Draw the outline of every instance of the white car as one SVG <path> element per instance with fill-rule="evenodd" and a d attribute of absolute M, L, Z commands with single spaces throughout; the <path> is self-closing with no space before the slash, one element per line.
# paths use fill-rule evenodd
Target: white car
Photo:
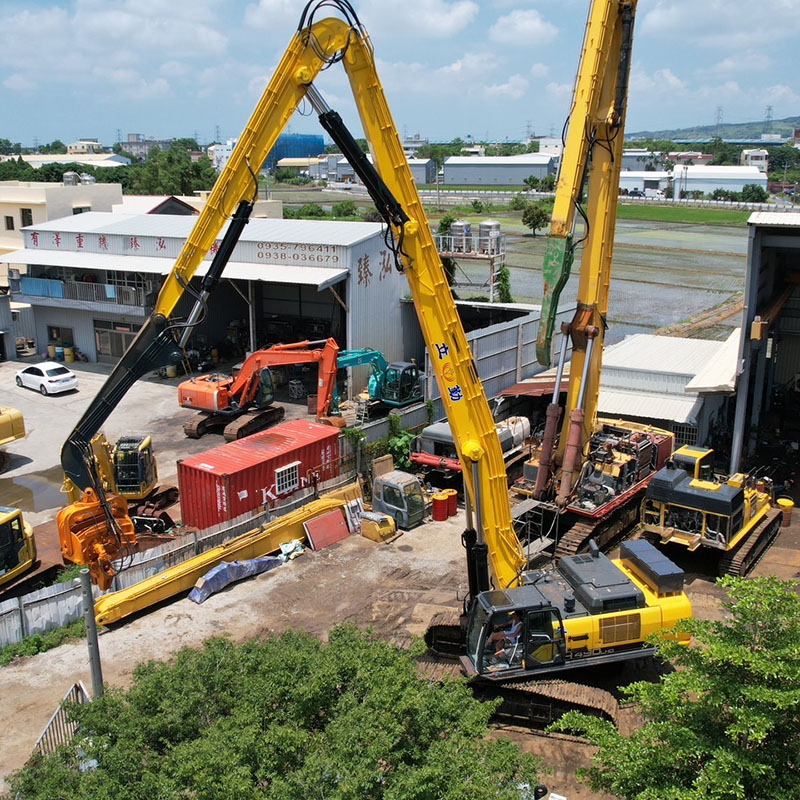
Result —
<path fill-rule="evenodd" d="M 15 378 L 17 386 L 31 388 L 37 390 L 43 395 L 54 394 L 77 389 L 77 376 L 62 364 L 55 362 L 49 361 L 37 365 L 33 365 L 17 372 Z"/>

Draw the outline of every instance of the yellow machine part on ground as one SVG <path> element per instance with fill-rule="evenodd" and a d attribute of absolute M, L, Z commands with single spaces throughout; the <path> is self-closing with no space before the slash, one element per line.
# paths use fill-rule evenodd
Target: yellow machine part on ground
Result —
<path fill-rule="evenodd" d="M 0 445 L 4 445 L 25 437 L 26 433 L 23 416 L 21 411 L 8 407 L 0 406 Z"/>
<path fill-rule="evenodd" d="M 245 533 L 219 546 L 120 591 L 102 596 L 95 604 L 95 616 L 98 624 L 109 624 L 180 593 L 189 591 L 200 577 L 222 561 L 246 560 L 269 554 L 278 550 L 281 544 L 297 539 L 303 541 L 305 537 L 304 523 L 336 508 L 344 508 L 350 500 L 360 499 L 361 491 L 358 484 L 351 484 L 260 527 Z"/>

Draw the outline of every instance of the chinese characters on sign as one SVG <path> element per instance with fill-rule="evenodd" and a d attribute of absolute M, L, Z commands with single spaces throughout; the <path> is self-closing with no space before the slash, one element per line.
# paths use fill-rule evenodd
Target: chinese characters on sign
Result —
<path fill-rule="evenodd" d="M 217 253 L 219 249 L 219 244 L 217 241 L 213 242 L 210 248 L 210 253 L 213 255 Z"/>
<path fill-rule="evenodd" d="M 373 274 L 370 268 L 368 253 L 363 255 L 364 256 L 359 257 L 357 262 L 358 272 L 358 284 L 368 288 L 369 282 Z"/>
<path fill-rule="evenodd" d="M 84 235 L 80 233 L 77 233 L 75 239 L 76 237 L 76 244 L 78 249 L 84 249 Z"/>
<path fill-rule="evenodd" d="M 61 240 L 61 234 L 57 232 L 53 232 L 52 235 L 52 243 L 58 248 L 60 248 Z"/>
<path fill-rule="evenodd" d="M 456 379 L 456 374 L 452 362 L 443 360 L 450 354 L 449 346 L 444 342 L 438 343 L 434 341 L 434 347 L 438 356 L 438 361 L 445 361 L 441 366 L 441 373 L 445 381 L 449 383 L 454 383 Z M 462 387 L 458 384 L 446 387 L 449 398 L 452 402 L 458 402 L 464 398 Z"/>
<path fill-rule="evenodd" d="M 166 245 L 165 240 L 163 237 L 157 237 L 156 242 L 156 249 L 160 251 L 166 249 Z"/>
<path fill-rule="evenodd" d="M 439 360 L 443 360 L 443 358 L 449 354 L 449 346 L 445 343 L 434 343 L 436 348 L 438 352 Z"/>
<path fill-rule="evenodd" d="M 139 240 L 137 236 L 130 236 L 129 239 L 129 248 L 133 250 L 140 250 L 140 245 Z"/>
<path fill-rule="evenodd" d="M 385 250 L 380 252 L 380 264 L 381 264 L 379 276 L 380 282 L 392 272 L 392 260 L 388 251 Z"/>
<path fill-rule="evenodd" d="M 455 402 L 463 399 L 463 393 L 460 385 L 456 385 L 452 387 L 447 387 L 448 395 L 449 393 L 450 400 Z"/>
<path fill-rule="evenodd" d="M 39 233 L 35 231 L 30 233 L 30 236 L 31 242 L 34 247 L 38 247 L 39 245 Z"/>
<path fill-rule="evenodd" d="M 98 248 L 104 251 L 108 251 L 108 241 L 106 236 L 100 235 L 98 238 Z"/>

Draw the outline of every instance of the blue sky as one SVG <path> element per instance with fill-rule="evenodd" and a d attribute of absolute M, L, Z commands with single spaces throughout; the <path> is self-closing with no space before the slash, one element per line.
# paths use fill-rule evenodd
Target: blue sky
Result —
<path fill-rule="evenodd" d="M 0 2 L 0 137 L 25 143 L 95 137 L 110 145 L 121 130 L 159 137 L 196 136 L 203 142 L 213 140 L 218 125 L 222 139 L 238 135 L 294 31 L 304 3 L 297 0 L 30 0 L 24 3 Z M 399 130 L 440 140 L 457 136 L 517 140 L 529 130 L 540 136 L 559 132 L 568 109 L 589 0 L 352 0 L 374 43 L 380 74 Z M 639 0 L 627 127 L 629 131 L 714 123 L 720 105 L 726 122 L 761 120 L 769 104 L 775 119 L 800 114 L 800 86 L 797 47 L 800 36 L 800 0 Z M 353 127 L 358 126 L 342 68 L 333 67 L 317 84 Z M 315 119 L 295 115 L 290 129 L 297 132 L 319 131 Z"/>

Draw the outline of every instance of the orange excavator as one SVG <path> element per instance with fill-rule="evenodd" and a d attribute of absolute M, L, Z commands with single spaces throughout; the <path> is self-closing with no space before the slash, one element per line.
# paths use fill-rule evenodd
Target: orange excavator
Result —
<path fill-rule="evenodd" d="M 179 384 L 179 402 L 181 407 L 195 409 L 201 412 L 184 424 L 184 433 L 191 438 L 199 438 L 208 433 L 221 431 L 227 441 L 234 441 L 264 429 L 280 421 L 284 415 L 284 407 L 274 404 L 274 383 L 270 367 L 308 363 L 318 363 L 317 402 L 316 420 L 339 425 L 341 418 L 329 418 L 337 371 L 338 345 L 332 337 L 325 340 L 281 344 L 255 352 L 246 359 L 235 377 L 216 374 L 192 378 Z"/>

